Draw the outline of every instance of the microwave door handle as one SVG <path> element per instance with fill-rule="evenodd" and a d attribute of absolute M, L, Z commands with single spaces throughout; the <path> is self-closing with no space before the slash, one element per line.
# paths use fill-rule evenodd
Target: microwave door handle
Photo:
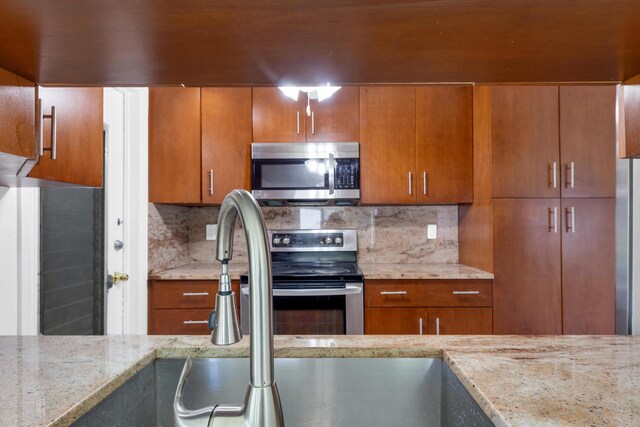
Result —
<path fill-rule="evenodd" d="M 329 195 L 334 195 L 335 191 L 335 163 L 334 154 L 330 152 L 329 157 L 329 165 L 328 169 L 329 177 Z"/>
<path fill-rule="evenodd" d="M 355 285 L 348 285 L 344 288 L 316 289 L 273 289 L 273 296 L 330 296 L 353 295 L 362 293 L 362 284 Z M 249 295 L 249 287 L 241 287 L 241 293 L 245 295 Z"/>

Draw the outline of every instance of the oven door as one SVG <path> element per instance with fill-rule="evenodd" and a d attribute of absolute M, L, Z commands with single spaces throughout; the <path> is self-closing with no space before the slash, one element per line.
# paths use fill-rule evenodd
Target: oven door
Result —
<path fill-rule="evenodd" d="M 293 335 L 350 335 L 363 334 L 364 327 L 363 320 L 363 286 L 362 282 L 346 283 L 345 288 L 316 288 L 310 287 L 281 289 L 277 287 L 273 290 L 273 308 L 274 334 Z M 241 322 L 243 334 L 250 334 L 249 309 L 249 284 L 241 284 Z"/>

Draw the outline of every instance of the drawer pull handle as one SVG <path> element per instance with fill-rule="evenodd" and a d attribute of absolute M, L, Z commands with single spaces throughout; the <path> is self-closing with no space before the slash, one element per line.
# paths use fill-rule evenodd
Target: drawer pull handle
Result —
<path fill-rule="evenodd" d="M 480 294 L 480 291 L 453 291 L 452 293 L 455 295 L 476 295 Z"/>
<path fill-rule="evenodd" d="M 403 295 L 407 294 L 407 291 L 381 291 L 380 294 L 383 295 Z"/>
<path fill-rule="evenodd" d="M 183 296 L 189 297 L 190 296 L 208 296 L 209 294 L 209 292 L 187 292 L 183 293 Z"/>
<path fill-rule="evenodd" d="M 187 320 L 183 321 L 183 324 L 207 324 L 209 323 L 208 320 Z"/>

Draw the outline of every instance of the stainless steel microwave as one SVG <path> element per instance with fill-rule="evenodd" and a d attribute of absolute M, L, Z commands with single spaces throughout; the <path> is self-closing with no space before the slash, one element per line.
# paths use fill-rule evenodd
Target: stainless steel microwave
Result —
<path fill-rule="evenodd" d="M 355 205 L 360 197 L 360 176 L 359 143 L 355 142 L 335 143 L 252 143 L 252 194 L 262 205 L 271 206 L 296 205 Z"/>

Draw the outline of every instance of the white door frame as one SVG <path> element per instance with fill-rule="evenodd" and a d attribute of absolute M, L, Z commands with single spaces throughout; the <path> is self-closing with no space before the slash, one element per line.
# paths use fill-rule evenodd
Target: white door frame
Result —
<path fill-rule="evenodd" d="M 129 275 L 129 281 L 123 285 L 123 326 L 122 330 L 124 334 L 147 334 L 147 272 L 148 234 L 147 230 L 148 224 L 148 88 L 114 88 L 124 95 L 124 216 L 125 225 L 124 232 L 124 241 L 127 248 L 124 263 L 128 271 L 123 271 Z"/>

